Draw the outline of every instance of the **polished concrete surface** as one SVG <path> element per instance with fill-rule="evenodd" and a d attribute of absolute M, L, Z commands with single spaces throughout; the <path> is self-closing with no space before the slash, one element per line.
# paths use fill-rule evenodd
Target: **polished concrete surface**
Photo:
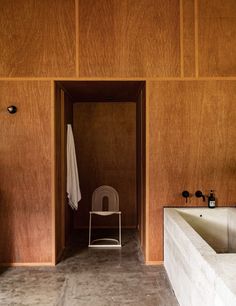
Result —
<path fill-rule="evenodd" d="M 68 251 L 63 261 L 55 267 L 50 268 L 46 267 L 42 268 L 10 268 L 0 270 L 0 305 L 56 305 L 61 306 L 65 305 L 98 306 L 126 305 L 145 306 L 177 306 L 178 304 L 170 285 L 167 275 L 163 266 L 147 266 L 143 264 L 143 259 L 139 247 L 135 232 L 131 231 L 127 231 L 123 233 L 122 249 L 90 249 L 83 247 L 79 241 L 75 242 L 74 247 Z"/>

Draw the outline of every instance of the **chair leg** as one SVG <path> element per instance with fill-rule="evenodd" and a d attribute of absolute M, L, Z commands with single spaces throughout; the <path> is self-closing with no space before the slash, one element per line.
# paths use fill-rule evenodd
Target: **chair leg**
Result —
<path fill-rule="evenodd" d="M 121 246 L 121 214 L 119 214 L 119 240 Z"/>
<path fill-rule="evenodd" d="M 91 224 L 92 214 L 90 214 L 89 221 L 89 247 L 91 244 Z"/>

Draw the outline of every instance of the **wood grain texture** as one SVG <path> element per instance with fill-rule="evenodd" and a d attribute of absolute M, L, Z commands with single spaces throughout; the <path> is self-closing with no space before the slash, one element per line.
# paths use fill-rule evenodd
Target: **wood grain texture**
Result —
<path fill-rule="evenodd" d="M 146 160 L 146 102 L 146 94 L 145 85 L 140 88 L 138 99 L 136 106 L 136 130 L 137 136 L 136 140 L 137 144 L 136 146 L 137 150 L 137 198 L 138 218 L 138 222 L 139 236 L 140 244 L 144 254 L 145 254 L 146 244 L 146 225 L 145 221 L 146 217 L 146 182 L 145 178 L 146 174 L 145 172 L 146 168 L 145 158 Z"/>
<path fill-rule="evenodd" d="M 236 0 L 230 0 L 224 1 L 220 0 L 199 0 L 199 67 L 199 75 L 208 77 L 217 76 L 236 76 L 236 30 L 235 32 L 236 24 Z"/>
<path fill-rule="evenodd" d="M 138 94 L 140 87 L 144 82 L 138 81 L 111 81 L 113 80 L 105 81 L 100 80 L 98 81 L 93 80 L 89 81 L 63 81 L 59 83 L 66 89 L 72 98 L 73 102 L 92 102 L 90 101 L 97 102 L 114 102 L 112 101 L 121 102 L 125 102 L 129 101 L 132 102 L 136 102 Z"/>
<path fill-rule="evenodd" d="M 180 56 L 179 21 L 179 0 L 123 0 L 119 1 L 113 0 L 80 0 L 79 5 L 79 75 L 85 77 L 133 77 L 180 76 L 180 64 L 179 60 Z"/>
<path fill-rule="evenodd" d="M 142 136 L 142 118 L 141 114 L 142 108 L 142 100 L 143 96 L 142 93 L 142 89 L 140 89 L 139 94 L 137 99 L 136 110 L 136 151 L 137 149 L 136 156 L 136 165 L 137 179 L 136 177 L 137 183 L 137 208 L 138 226 L 139 232 L 138 230 L 140 244 L 142 245 L 143 235 L 142 225 L 143 221 L 142 214 L 141 215 L 142 209 L 142 186 L 143 188 L 142 179 L 142 169 L 143 171 L 141 159 L 142 150 L 141 152 Z"/>
<path fill-rule="evenodd" d="M 219 206 L 236 205 L 236 147 L 235 143 L 236 133 L 236 107 L 235 103 L 236 95 L 236 81 L 196 81 L 166 82 L 150 82 L 150 122 L 150 182 L 149 191 L 150 197 L 149 228 L 149 261 L 163 260 L 163 206 L 170 206 L 205 206 L 202 200 L 192 197 L 191 202 L 187 205 L 181 195 L 182 190 L 188 190 L 192 193 L 199 189 L 207 195 L 210 189 L 216 190 L 216 195 Z"/>
<path fill-rule="evenodd" d="M 63 123 L 62 118 L 64 111 L 64 106 L 62 102 L 64 98 L 64 94 L 61 89 L 58 85 L 55 89 L 55 107 L 54 111 L 55 121 L 55 256 L 57 262 L 60 254 L 61 254 L 63 246 L 62 239 L 63 234 L 61 225 L 64 220 L 62 220 L 63 216 L 62 215 L 62 208 L 61 210 L 63 200 L 62 197 L 62 192 L 63 186 L 62 184 L 63 180 L 62 173 L 63 175 L 62 162 L 62 157 L 63 153 L 62 148 L 62 135 L 61 135 Z"/>
<path fill-rule="evenodd" d="M 137 227 L 136 186 L 136 107 L 135 103 L 121 103 L 117 102 L 105 103 L 75 103 L 73 107 L 73 128 L 76 147 L 81 189 L 82 199 L 79 203 L 78 211 L 75 213 L 74 220 L 75 227 L 88 227 L 88 218 L 91 205 L 92 194 L 95 189 L 101 185 L 109 185 L 113 187 L 118 191 L 120 199 L 120 209 L 122 212 L 122 227 L 128 226 Z M 104 225 L 103 217 L 94 219 L 94 225 Z M 117 219 L 111 219 L 110 223 L 107 217 L 106 224 L 110 226 L 118 223 Z"/>
<path fill-rule="evenodd" d="M 1 16 L 0 20 L 0 77 L 40 77 L 61 76 L 66 77 L 75 76 L 76 70 L 75 58 L 76 54 L 75 49 L 75 5 L 73 0 L 53 0 L 49 1 L 45 0 L 40 1 L 34 0 L 1 0 L 0 5 Z"/>
<path fill-rule="evenodd" d="M 52 240 L 51 173 L 51 130 L 50 121 L 51 111 L 50 82 L 24 81 L 19 82 L 11 81 L 0 81 L 0 88 L 0 165 L 0 229 L 1 233 L 0 238 L 0 262 L 5 263 L 48 263 L 52 262 Z M 11 116 L 6 110 L 7 106 L 14 104 L 18 107 L 18 112 Z"/>
<path fill-rule="evenodd" d="M 55 133 L 56 141 L 56 209 L 55 207 L 56 213 L 56 257 L 58 262 L 68 241 L 68 237 L 70 233 L 70 209 L 69 209 L 66 191 L 66 152 L 67 124 L 72 124 L 73 118 L 73 105 L 70 98 L 57 83 L 56 90 L 55 117 L 56 123 L 56 135 Z"/>
<path fill-rule="evenodd" d="M 66 152 L 67 140 L 67 124 L 72 124 L 73 126 L 73 104 L 70 96 L 66 93 L 65 94 L 64 114 L 64 118 L 62 118 L 64 123 L 62 126 L 62 140 L 63 138 L 62 144 L 63 142 L 62 150 L 64 149 L 62 157 L 62 167 L 64 170 L 62 174 L 63 176 L 62 187 L 63 185 L 62 192 L 62 196 L 64 193 L 64 197 L 62 197 L 62 215 L 64 215 L 64 219 L 63 238 L 63 244 L 64 246 L 68 246 L 70 237 L 73 227 L 73 213 L 71 208 L 68 204 L 68 200 L 66 190 L 66 186 L 67 164 L 67 156 Z"/>
<path fill-rule="evenodd" d="M 184 77 L 194 77 L 195 75 L 195 26 L 194 19 L 194 0 L 183 0 L 183 71 Z"/>

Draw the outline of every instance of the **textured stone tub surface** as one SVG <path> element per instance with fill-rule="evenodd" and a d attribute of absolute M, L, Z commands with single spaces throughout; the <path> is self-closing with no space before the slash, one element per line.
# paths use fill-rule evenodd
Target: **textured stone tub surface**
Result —
<path fill-rule="evenodd" d="M 234 251 L 236 219 L 236 208 L 216 208 L 213 210 L 206 208 L 186 208 L 182 209 L 166 208 L 164 215 L 164 264 L 177 298 L 181 306 L 236 306 L 236 254 L 232 253 L 222 254 L 218 254 L 202 237 L 206 237 L 212 243 L 214 248 L 225 249 L 230 252 Z M 216 232 L 216 244 L 214 244 L 213 233 Z M 201 219 L 197 220 L 198 217 L 206 219 Z M 195 231 L 199 230 L 200 234 Z"/>

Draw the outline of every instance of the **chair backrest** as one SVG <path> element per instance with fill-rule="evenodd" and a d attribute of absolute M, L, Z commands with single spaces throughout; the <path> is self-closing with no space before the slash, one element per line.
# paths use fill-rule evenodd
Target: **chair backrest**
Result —
<path fill-rule="evenodd" d="M 93 192 L 92 199 L 92 211 L 103 211 L 103 201 L 106 196 L 108 199 L 108 207 L 107 211 L 119 211 L 119 197 L 118 193 L 113 187 L 104 185 L 99 187 Z"/>

